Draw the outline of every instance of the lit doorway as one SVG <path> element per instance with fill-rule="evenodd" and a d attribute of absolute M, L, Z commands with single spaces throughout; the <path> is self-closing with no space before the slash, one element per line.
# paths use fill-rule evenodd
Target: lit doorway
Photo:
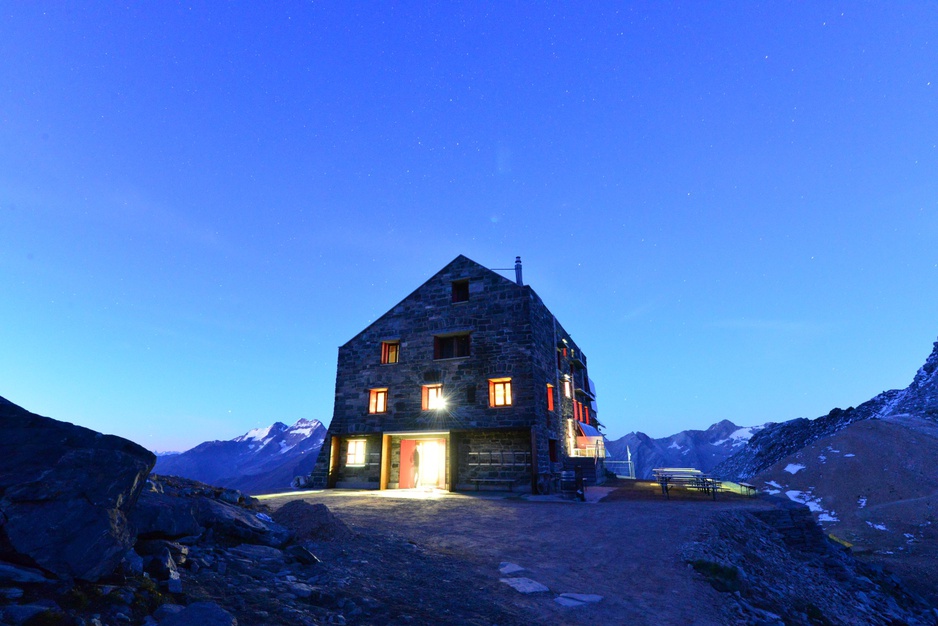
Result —
<path fill-rule="evenodd" d="M 446 450 L 445 439 L 402 439 L 401 444 L 400 471 L 399 488 L 445 488 Z"/>

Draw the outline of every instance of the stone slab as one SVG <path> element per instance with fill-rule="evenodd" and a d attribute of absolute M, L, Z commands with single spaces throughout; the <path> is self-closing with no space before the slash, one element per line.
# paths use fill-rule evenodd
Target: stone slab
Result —
<path fill-rule="evenodd" d="M 561 593 L 560 597 L 577 601 L 583 603 L 596 603 L 603 600 L 603 596 L 595 594 L 566 593 L 565 593 Z"/>
<path fill-rule="evenodd" d="M 500 582 L 507 584 L 521 593 L 525 594 L 545 592 L 550 592 L 549 588 L 542 584 L 529 578 L 521 577 L 514 578 L 501 578 Z"/>
<path fill-rule="evenodd" d="M 499 568 L 500 573 L 504 575 L 513 574 L 518 572 L 525 571 L 525 568 L 513 563 L 509 562 L 501 562 Z"/>
<path fill-rule="evenodd" d="M 573 607 L 582 606 L 585 604 L 570 598 L 559 596 L 554 599 L 555 602 L 563 606 L 568 607 Z"/>

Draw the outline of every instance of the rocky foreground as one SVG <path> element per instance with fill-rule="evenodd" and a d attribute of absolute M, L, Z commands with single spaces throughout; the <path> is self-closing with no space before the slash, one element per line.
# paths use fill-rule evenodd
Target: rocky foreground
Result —
<path fill-rule="evenodd" d="M 321 502 L 280 498 L 273 509 L 242 493 L 173 477 L 150 475 L 154 456 L 131 442 L 39 416 L 0 399 L 0 425 L 6 437 L 0 445 L 0 624 L 7 626 L 140 624 L 166 626 L 364 624 L 575 624 L 596 622 L 730 624 L 936 624 L 936 611 L 886 571 L 860 564 L 826 539 L 803 506 L 766 500 L 661 502 L 655 494 L 621 486 L 596 505 L 532 503 L 517 499 L 482 501 L 469 498 L 392 502 L 361 496 L 361 505 L 332 501 L 357 524 L 353 532 Z M 523 573 L 546 583 L 532 595 L 522 594 L 500 570 L 502 557 L 522 564 Z M 564 603 L 554 598 L 590 597 L 590 603 Z"/>
<path fill-rule="evenodd" d="M 241 493 L 180 479 L 148 476 L 156 458 L 133 442 L 36 415 L 0 398 L 0 428 L 5 433 L 0 449 L 0 625 L 62 624 L 87 625 L 146 624 L 206 626 L 239 623 L 234 613 L 256 596 L 263 596 L 262 608 L 255 607 L 247 623 L 292 624 L 346 623 L 343 613 L 361 612 L 333 590 L 319 586 L 318 559 L 307 547 L 309 539 L 328 540 L 350 534 L 325 508 L 298 502 L 277 514 L 297 527 L 298 533 L 274 521 L 262 505 Z"/>

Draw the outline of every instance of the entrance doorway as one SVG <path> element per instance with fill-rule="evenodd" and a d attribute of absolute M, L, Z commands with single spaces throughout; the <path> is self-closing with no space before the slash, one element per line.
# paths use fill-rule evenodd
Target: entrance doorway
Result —
<path fill-rule="evenodd" d="M 446 470 L 446 439 L 401 439 L 400 469 L 399 488 L 445 488 Z"/>

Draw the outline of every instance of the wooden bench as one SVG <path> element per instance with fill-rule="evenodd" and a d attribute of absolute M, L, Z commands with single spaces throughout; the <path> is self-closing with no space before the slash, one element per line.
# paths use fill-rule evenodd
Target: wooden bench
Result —
<path fill-rule="evenodd" d="M 492 485 L 507 484 L 509 491 L 513 491 L 513 487 L 523 479 L 516 478 L 475 478 L 470 481 L 474 483 L 478 492 L 480 484 L 487 484 Z"/>
<path fill-rule="evenodd" d="M 740 482 L 739 485 L 746 491 L 745 495 L 750 496 L 754 496 L 758 490 L 756 486 L 745 482 Z"/>
<path fill-rule="evenodd" d="M 715 501 L 716 493 L 722 489 L 722 482 L 711 477 L 694 468 L 657 468 L 652 470 L 655 479 L 661 487 L 663 494 L 669 499 L 669 491 L 676 486 L 680 486 L 689 489 L 701 491 L 712 495 Z"/>

